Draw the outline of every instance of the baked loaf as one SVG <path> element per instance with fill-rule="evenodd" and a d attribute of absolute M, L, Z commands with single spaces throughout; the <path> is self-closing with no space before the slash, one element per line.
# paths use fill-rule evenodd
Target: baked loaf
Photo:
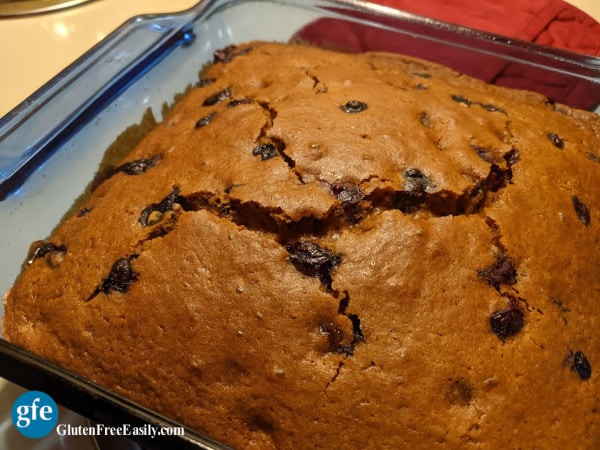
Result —
<path fill-rule="evenodd" d="M 138 402 L 236 448 L 279 449 L 322 448 L 545 448 L 600 448 L 600 392 L 593 366 L 600 362 L 600 121 L 597 115 L 557 104 L 537 94 L 492 86 L 424 61 L 381 52 L 353 55 L 289 44 L 253 42 L 223 49 L 199 82 L 94 192 L 82 211 L 65 221 L 47 240 L 33 245 L 24 270 L 5 299 L 4 334 L 11 341 Z"/>

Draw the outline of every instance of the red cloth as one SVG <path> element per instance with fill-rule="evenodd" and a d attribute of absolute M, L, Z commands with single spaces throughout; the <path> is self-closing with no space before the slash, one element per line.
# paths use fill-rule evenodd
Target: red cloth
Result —
<path fill-rule="evenodd" d="M 583 109 L 595 109 L 600 103 L 600 85 L 592 80 L 598 73 L 588 74 L 589 79 L 571 76 L 563 70 L 550 71 L 539 68 L 536 64 L 543 65 L 547 62 L 535 60 L 535 64 L 524 64 L 492 56 L 483 52 L 474 57 L 472 51 L 466 50 L 459 45 L 453 46 L 444 45 L 434 40 L 416 39 L 410 36 L 411 21 L 406 24 L 408 35 L 368 26 L 353 22 L 333 19 L 321 19 L 307 26 L 295 36 L 312 44 L 359 52 L 371 50 L 396 52 L 419 57 L 449 66 L 458 71 L 503 86 L 533 90 L 546 95 L 549 99 Z M 580 10 L 561 0 L 394 0 L 372 0 L 382 5 L 466 27 L 503 36 L 589 55 L 600 55 L 600 24 Z M 449 36 L 434 28 L 429 31 L 438 39 L 461 40 L 460 36 Z M 538 56 L 530 53 L 526 56 L 530 62 Z M 492 54 L 495 50 L 492 41 L 489 49 Z"/>
<path fill-rule="evenodd" d="M 375 0 L 376 3 L 436 19 L 493 33 L 587 54 L 600 56 L 600 24 L 579 9 L 561 0 L 475 0 Z"/>

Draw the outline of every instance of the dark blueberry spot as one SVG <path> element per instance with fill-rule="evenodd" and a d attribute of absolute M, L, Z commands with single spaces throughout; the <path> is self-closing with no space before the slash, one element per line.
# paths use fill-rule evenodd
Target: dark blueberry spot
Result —
<path fill-rule="evenodd" d="M 106 294 L 111 290 L 115 290 L 121 292 L 127 292 L 129 286 L 132 282 L 137 280 L 137 277 L 133 271 L 129 258 L 121 258 L 114 263 L 107 278 L 103 281 L 101 291 Z"/>
<path fill-rule="evenodd" d="M 104 279 L 99 287 L 97 287 L 87 300 L 89 301 L 101 293 L 107 294 L 112 290 L 124 293 L 127 292 L 131 283 L 137 280 L 137 275 L 133 270 L 131 263 L 131 260 L 137 258 L 138 255 L 133 255 L 130 257 L 119 258 L 112 266 L 108 276 Z"/>
<path fill-rule="evenodd" d="M 356 100 L 350 100 L 345 104 L 341 106 L 340 107 L 341 110 L 347 113 L 358 113 L 363 111 L 367 109 L 367 104 L 363 102 Z"/>
<path fill-rule="evenodd" d="M 260 155 L 262 161 L 270 159 L 277 155 L 277 149 L 275 145 L 270 143 L 262 143 L 253 149 L 252 154 L 256 156 Z"/>
<path fill-rule="evenodd" d="M 590 378 L 592 374 L 592 370 L 591 365 L 589 361 L 582 351 L 578 351 L 573 354 L 572 364 L 571 369 L 576 372 L 582 380 L 586 380 Z"/>
<path fill-rule="evenodd" d="M 580 200 L 577 196 L 574 195 L 570 198 L 572 199 L 572 203 L 576 212 L 577 216 L 585 226 L 589 226 L 591 219 L 588 207 L 582 202 Z"/>
<path fill-rule="evenodd" d="M 590 151 L 586 153 L 587 158 L 594 162 L 599 163 L 600 163 L 600 155 L 597 154 Z"/>
<path fill-rule="evenodd" d="M 218 112 L 214 111 L 209 114 L 198 120 L 195 124 L 195 129 L 199 129 L 210 124 L 216 117 Z"/>
<path fill-rule="evenodd" d="M 483 183 L 484 189 L 488 191 L 495 192 L 504 187 L 506 183 L 511 181 L 512 177 L 512 173 L 511 168 L 503 169 L 495 163 L 491 163 L 490 171 Z"/>
<path fill-rule="evenodd" d="M 430 192 L 435 190 L 436 186 L 429 177 L 422 173 L 420 169 L 416 168 L 412 168 L 407 170 L 403 173 L 404 181 L 404 190 L 412 192 Z"/>
<path fill-rule="evenodd" d="M 153 225 L 161 221 L 165 212 L 172 210 L 173 204 L 178 203 L 182 200 L 179 195 L 179 187 L 174 187 L 173 191 L 160 202 L 158 203 L 152 204 L 144 209 L 139 217 L 139 221 L 143 227 Z"/>
<path fill-rule="evenodd" d="M 216 80 L 216 78 L 201 78 L 196 84 L 197 87 L 204 87 L 214 83 Z"/>
<path fill-rule="evenodd" d="M 34 260 L 38 259 L 53 253 L 60 253 L 64 255 L 67 251 L 66 246 L 62 245 L 58 245 L 51 242 L 36 241 L 31 245 L 27 261 L 27 264 L 32 264 Z"/>
<path fill-rule="evenodd" d="M 121 172 L 125 173 L 129 175 L 137 175 L 141 174 L 145 172 L 150 168 L 155 166 L 160 159 L 160 157 L 156 156 L 147 160 L 146 158 L 132 161 L 125 163 L 115 168 L 115 172 Z"/>
<path fill-rule="evenodd" d="M 424 111 L 421 111 L 419 115 L 419 121 L 421 124 L 427 128 L 431 129 L 433 125 L 430 117 L 428 113 Z"/>
<path fill-rule="evenodd" d="M 286 249 L 290 254 L 289 258 L 295 268 L 305 275 L 319 278 L 323 283 L 329 285 L 331 282 L 331 274 L 335 268 L 341 261 L 341 256 L 334 254 L 331 250 L 321 247 L 315 243 L 309 242 L 298 241 L 286 244 Z"/>
<path fill-rule="evenodd" d="M 489 163 L 493 163 L 493 157 L 491 153 L 491 150 L 485 147 L 473 144 L 470 145 L 470 146 L 480 158 Z"/>
<path fill-rule="evenodd" d="M 503 158 L 506 162 L 509 168 L 513 166 L 518 162 L 520 161 L 520 155 L 518 151 L 518 150 L 513 148 L 503 156 Z"/>
<path fill-rule="evenodd" d="M 418 180 L 426 178 L 424 174 L 422 173 L 420 169 L 416 168 L 410 168 L 412 169 L 407 169 L 403 174 L 404 177 L 408 179 L 413 179 Z"/>
<path fill-rule="evenodd" d="M 81 209 L 77 215 L 77 217 L 83 217 L 87 215 L 92 211 L 93 207 L 85 207 Z"/>
<path fill-rule="evenodd" d="M 505 114 L 506 114 L 506 110 L 505 112 L 503 109 L 490 104 L 483 104 L 479 103 L 480 106 L 486 110 L 490 112 L 499 112 Z"/>
<path fill-rule="evenodd" d="M 213 54 L 213 63 L 221 63 L 225 64 L 231 62 L 235 57 L 240 56 L 249 52 L 253 49 L 250 46 L 242 50 L 236 51 L 238 47 L 234 45 L 230 45 L 222 49 L 216 50 Z"/>
<path fill-rule="evenodd" d="M 240 105 L 245 104 L 251 104 L 255 102 L 251 99 L 236 99 L 231 101 L 227 104 L 227 108 L 233 108 Z"/>
<path fill-rule="evenodd" d="M 547 136 L 554 146 L 560 149 L 564 149 L 564 141 L 555 133 L 548 133 Z"/>
<path fill-rule="evenodd" d="M 465 97 L 459 95 L 453 94 L 451 97 L 453 101 L 457 102 L 458 103 L 463 104 L 469 107 L 472 105 L 472 101 Z"/>
<path fill-rule="evenodd" d="M 206 98 L 202 105 L 205 106 L 212 106 L 218 104 L 232 96 L 232 90 L 228 87 Z"/>
<path fill-rule="evenodd" d="M 213 54 L 213 63 L 227 63 L 231 61 L 233 53 L 234 53 L 237 47 L 234 45 L 230 45 L 222 49 L 215 50 Z"/>
<path fill-rule="evenodd" d="M 514 285 L 517 281 L 517 272 L 514 263 L 510 257 L 506 255 L 497 255 L 494 263 L 488 268 L 478 270 L 478 276 L 498 290 L 501 285 Z"/>
<path fill-rule="evenodd" d="M 504 341 L 509 337 L 519 332 L 524 327 L 524 315 L 519 309 L 512 307 L 508 309 L 494 312 L 490 317 L 490 321 L 491 329 L 498 338 Z"/>
<path fill-rule="evenodd" d="M 459 404 L 464 406 L 470 403 L 472 399 L 473 386 L 462 380 L 453 380 L 450 384 L 446 392 L 446 398 L 450 403 L 455 404 Z"/>
<path fill-rule="evenodd" d="M 360 187 L 352 183 L 336 182 L 331 185 L 330 188 L 332 195 L 336 197 L 340 201 L 348 203 L 356 203 L 360 201 L 364 196 L 364 194 Z"/>

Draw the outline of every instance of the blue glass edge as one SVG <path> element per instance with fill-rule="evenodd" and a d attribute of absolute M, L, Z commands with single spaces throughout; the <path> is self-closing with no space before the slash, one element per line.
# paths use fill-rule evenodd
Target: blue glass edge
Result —
<path fill-rule="evenodd" d="M 0 200 L 4 199 L 18 188 L 32 172 L 45 162 L 66 138 L 86 124 L 105 106 L 155 65 L 176 47 L 189 45 L 193 37 L 189 27 L 197 13 L 189 10 L 178 15 L 160 15 L 135 17 L 118 28 L 105 39 L 52 79 L 26 100 L 0 120 Z M 141 32 L 144 39 L 133 47 L 140 47 L 132 59 L 123 67 L 109 56 L 140 37 Z M 65 102 L 78 105 L 74 108 L 59 108 Z M 64 115 L 59 114 L 64 109 Z"/>

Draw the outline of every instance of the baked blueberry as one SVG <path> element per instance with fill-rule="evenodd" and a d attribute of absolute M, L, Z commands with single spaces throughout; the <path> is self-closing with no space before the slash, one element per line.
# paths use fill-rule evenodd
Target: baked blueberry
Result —
<path fill-rule="evenodd" d="M 576 351 L 572 357 L 572 364 L 571 369 L 577 373 L 582 380 L 586 380 L 590 378 L 592 374 L 592 370 L 591 365 L 584 353 L 580 351 Z"/>
<path fill-rule="evenodd" d="M 257 146 L 253 149 L 252 154 L 256 156 L 260 156 L 262 161 L 270 159 L 277 155 L 277 149 L 275 145 L 271 143 L 262 143 Z"/>
<path fill-rule="evenodd" d="M 330 188 L 332 195 L 342 202 L 351 203 L 356 203 L 361 200 L 364 196 L 364 194 L 360 187 L 355 184 L 347 182 L 336 182 L 331 184 Z"/>
<path fill-rule="evenodd" d="M 493 158 L 491 149 L 478 145 L 472 144 L 470 146 L 480 158 L 489 163 L 493 163 Z"/>
<path fill-rule="evenodd" d="M 564 149 L 564 141 L 555 133 L 548 133 L 547 136 L 554 146 L 560 149 Z"/>
<path fill-rule="evenodd" d="M 52 253 L 60 253 L 64 255 L 67 250 L 65 245 L 58 245 L 54 243 L 50 242 L 36 241 L 31 245 L 27 261 L 27 264 L 32 264 L 35 259 L 41 258 Z"/>
<path fill-rule="evenodd" d="M 214 51 L 213 56 L 213 63 L 221 63 L 225 64 L 230 62 L 236 57 L 248 53 L 252 48 L 250 47 L 237 51 L 237 45 L 230 45 L 224 48 Z"/>
<path fill-rule="evenodd" d="M 245 104 L 251 104 L 255 102 L 251 99 L 243 98 L 241 99 L 236 99 L 232 100 L 227 104 L 227 108 L 233 108 L 240 105 Z"/>
<path fill-rule="evenodd" d="M 218 104 L 232 96 L 232 90 L 228 87 L 207 97 L 202 104 L 204 106 L 212 106 Z"/>
<path fill-rule="evenodd" d="M 129 257 L 123 257 L 114 262 L 108 275 L 87 299 L 88 302 L 101 293 L 107 294 L 112 290 L 124 293 L 128 291 L 129 287 L 132 282 L 137 281 L 137 276 L 132 267 L 131 260 L 135 259 L 139 255 L 133 255 Z"/>
<path fill-rule="evenodd" d="M 589 226 L 591 219 L 589 210 L 587 206 L 574 194 L 571 198 L 577 216 L 585 226 Z"/>
<path fill-rule="evenodd" d="M 463 96 L 454 94 L 452 95 L 451 96 L 452 100 L 458 103 L 463 104 L 469 107 L 471 106 L 473 102 L 467 98 Z"/>
<path fill-rule="evenodd" d="M 216 117 L 218 112 L 214 111 L 203 117 L 196 122 L 195 127 L 197 129 L 202 128 L 206 126 L 212 122 Z"/>
<path fill-rule="evenodd" d="M 93 207 L 94 206 L 89 206 L 91 207 L 85 207 L 81 209 L 77 215 L 77 217 L 84 217 L 90 213 L 92 211 Z"/>
<path fill-rule="evenodd" d="M 137 175 L 141 174 L 145 172 L 150 168 L 156 165 L 160 158 L 161 157 L 156 156 L 150 159 L 144 158 L 124 163 L 116 168 L 115 167 L 115 172 L 121 172 L 125 173 L 129 175 Z"/>
<path fill-rule="evenodd" d="M 479 269 L 477 273 L 479 277 L 498 290 L 501 285 L 514 285 L 517 281 L 517 272 L 513 260 L 508 255 L 502 254 L 496 256 L 494 263 L 485 269 Z"/>
<path fill-rule="evenodd" d="M 418 117 L 421 124 L 427 128 L 431 129 L 433 125 L 431 118 L 427 112 L 423 111 L 421 112 L 420 112 Z"/>
<path fill-rule="evenodd" d="M 519 332 L 524 327 L 524 315 L 519 309 L 512 307 L 508 309 L 494 312 L 490 317 L 490 324 L 492 330 L 497 337 L 504 341 L 509 337 Z"/>
<path fill-rule="evenodd" d="M 513 148 L 503 156 L 503 158 L 509 168 L 510 168 L 520 161 L 520 155 L 518 150 L 514 148 Z"/>
<path fill-rule="evenodd" d="M 331 283 L 331 274 L 335 268 L 341 261 L 341 256 L 334 254 L 331 250 L 321 247 L 315 243 L 303 241 L 297 241 L 286 244 L 286 249 L 290 254 L 289 259 L 296 268 L 302 273 L 306 275 L 319 278 L 323 283 Z"/>
<path fill-rule="evenodd" d="M 179 195 L 179 187 L 174 187 L 171 193 L 158 203 L 152 204 L 144 209 L 140 215 L 139 221 L 144 227 L 153 225 L 161 221 L 164 214 L 168 211 L 172 210 L 174 204 L 182 200 Z"/>
<path fill-rule="evenodd" d="M 410 168 L 403 173 L 404 181 L 404 190 L 412 192 L 429 192 L 434 191 L 436 187 L 432 180 L 423 173 L 420 169 L 416 168 Z"/>
<path fill-rule="evenodd" d="M 505 114 L 506 114 L 506 111 L 501 108 L 498 107 L 491 104 L 485 104 L 479 103 L 479 106 L 490 112 L 499 112 Z"/>
<path fill-rule="evenodd" d="M 340 106 L 341 110 L 347 113 L 358 113 L 363 111 L 367 109 L 368 105 L 365 103 L 361 101 L 357 100 L 350 100 L 345 104 Z"/>
<path fill-rule="evenodd" d="M 197 87 L 204 87 L 214 83 L 216 80 L 216 78 L 201 78 L 196 84 Z"/>

